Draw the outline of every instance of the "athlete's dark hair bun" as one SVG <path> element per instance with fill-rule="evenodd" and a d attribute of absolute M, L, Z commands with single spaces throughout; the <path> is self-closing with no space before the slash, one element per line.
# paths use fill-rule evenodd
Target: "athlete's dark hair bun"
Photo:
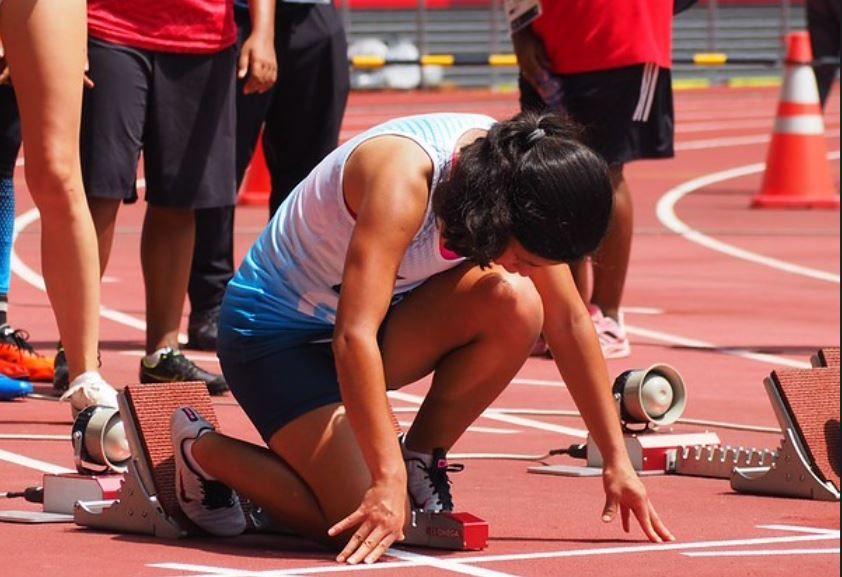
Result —
<path fill-rule="evenodd" d="M 484 266 L 501 255 L 513 238 L 528 251 L 545 259 L 560 262 L 573 262 L 591 253 L 597 248 L 607 229 L 613 204 L 613 194 L 606 163 L 580 141 L 581 129 L 558 114 L 523 112 L 510 120 L 494 124 L 486 136 L 463 148 L 448 179 L 437 186 L 433 200 L 435 213 L 442 220 L 446 247 Z"/>

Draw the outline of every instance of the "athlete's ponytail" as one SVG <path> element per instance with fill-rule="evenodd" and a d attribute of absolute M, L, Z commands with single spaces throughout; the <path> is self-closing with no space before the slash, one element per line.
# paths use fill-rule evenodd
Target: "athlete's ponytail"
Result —
<path fill-rule="evenodd" d="M 571 123 L 554 114 L 524 112 L 510 120 L 493 125 L 487 135 L 462 149 L 448 180 L 438 185 L 433 202 L 434 210 L 442 223 L 446 247 L 484 267 L 501 255 L 513 238 L 528 251 L 545 259 L 560 262 L 573 262 L 593 252 L 605 234 L 612 210 L 613 194 L 605 162 L 579 141 L 579 130 Z"/>

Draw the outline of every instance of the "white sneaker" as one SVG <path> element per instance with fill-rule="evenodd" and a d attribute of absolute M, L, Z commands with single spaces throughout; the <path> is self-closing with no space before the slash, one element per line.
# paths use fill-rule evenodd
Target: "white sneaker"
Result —
<path fill-rule="evenodd" d="M 403 442 L 405 437 L 401 437 L 400 444 L 407 470 L 408 486 L 408 492 L 413 509 L 428 512 L 450 512 L 454 509 L 450 487 L 451 482 L 448 477 L 448 472 L 458 472 L 463 470 L 464 466 L 460 464 L 449 464 L 444 449 L 436 448 L 431 455 L 408 450 Z"/>
<path fill-rule="evenodd" d="M 117 391 L 103 379 L 97 371 L 90 371 L 77 376 L 69 385 L 68 389 L 61 395 L 60 400 L 69 402 L 74 420 L 79 412 L 90 406 L 99 405 L 118 408 L 117 397 Z"/>
<path fill-rule="evenodd" d="M 215 536 L 235 536 L 243 533 L 246 528 L 246 520 L 237 494 L 224 484 L 211 478 L 202 470 L 189 453 L 192 443 L 187 442 L 196 440 L 202 435 L 214 430 L 212 425 L 204 419 L 190 407 L 181 407 L 175 411 L 171 418 L 171 437 L 175 460 L 176 493 L 178 502 L 184 514 L 200 528 Z"/>
<path fill-rule="evenodd" d="M 616 359 L 628 357 L 631 353 L 631 349 L 630 344 L 623 326 L 622 314 L 618 320 L 604 315 L 601 309 L 594 305 L 589 305 L 588 309 L 594 324 L 605 359 Z"/>

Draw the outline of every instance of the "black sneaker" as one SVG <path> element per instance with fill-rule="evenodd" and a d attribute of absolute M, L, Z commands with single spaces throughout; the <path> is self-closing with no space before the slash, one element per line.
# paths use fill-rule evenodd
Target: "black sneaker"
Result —
<path fill-rule="evenodd" d="M 226 382 L 223 376 L 211 373 L 199 367 L 187 358 L 179 351 L 168 347 L 160 356 L 157 364 L 150 366 L 145 358 L 141 359 L 139 376 L 141 383 L 196 382 L 200 381 L 205 383 L 210 395 L 221 395 L 229 390 Z"/>
<path fill-rule="evenodd" d="M 54 359 L 53 388 L 55 392 L 63 393 L 67 391 L 70 383 L 69 376 L 69 370 L 64 349 L 60 341 L 57 346 L 57 351 Z M 98 367 L 102 367 L 101 354 L 99 350 L 97 353 L 98 363 Z"/>
<path fill-rule="evenodd" d="M 68 390 L 69 386 L 69 370 L 65 354 L 63 347 L 59 346 L 54 359 L 54 365 L 53 388 L 56 392 L 60 392 L 62 393 Z"/>
<path fill-rule="evenodd" d="M 186 347 L 190 349 L 205 351 L 217 351 L 217 346 L 218 324 L 220 309 L 217 307 L 207 311 L 195 312 L 191 312 L 188 327 L 188 340 Z"/>

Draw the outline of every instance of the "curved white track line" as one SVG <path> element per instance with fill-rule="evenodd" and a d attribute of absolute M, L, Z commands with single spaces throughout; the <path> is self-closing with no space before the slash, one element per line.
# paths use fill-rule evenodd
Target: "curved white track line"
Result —
<path fill-rule="evenodd" d="M 39 210 L 33 208 L 17 217 L 15 221 L 12 243 L 11 260 L 11 270 L 19 277 L 26 282 L 46 293 L 46 287 L 43 277 L 19 258 L 15 250 L 15 242 L 19 234 L 29 226 L 40 218 Z M 142 331 L 146 330 L 145 322 L 122 312 L 106 307 L 100 306 L 100 316 L 132 328 Z"/>
<path fill-rule="evenodd" d="M 677 203 L 685 196 L 706 186 L 732 179 L 761 172 L 765 169 L 765 164 L 759 163 L 718 172 L 692 180 L 670 190 L 659 200 L 656 211 L 658 219 L 666 228 L 690 241 L 713 250 L 730 256 L 789 273 L 838 284 L 840 283 L 840 275 L 797 265 L 742 249 L 710 237 L 690 227 L 678 218 L 674 210 Z M 840 159 L 839 150 L 828 154 L 828 159 Z"/>

